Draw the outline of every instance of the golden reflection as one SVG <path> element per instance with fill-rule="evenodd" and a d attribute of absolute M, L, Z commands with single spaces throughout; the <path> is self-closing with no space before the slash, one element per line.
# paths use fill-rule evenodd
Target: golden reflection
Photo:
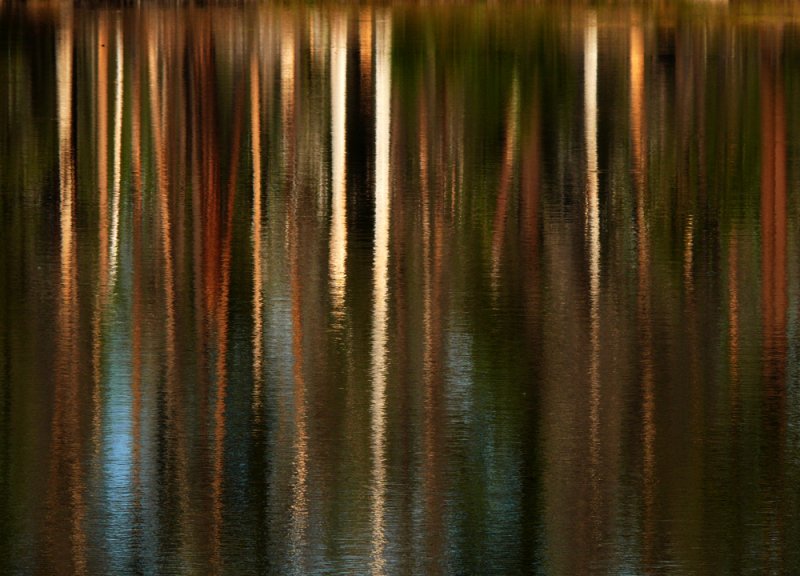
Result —
<path fill-rule="evenodd" d="M 281 111 L 283 134 L 283 154 L 286 165 L 294 160 L 294 117 L 296 90 L 295 83 L 295 56 L 296 46 L 294 24 L 286 14 L 281 29 L 280 66 L 281 88 Z"/>
<path fill-rule="evenodd" d="M 308 498 L 307 494 L 308 444 L 306 416 L 306 388 L 304 376 L 302 286 L 300 277 L 299 246 L 298 213 L 291 214 L 289 245 L 293 335 L 292 340 L 294 391 L 294 416 L 295 436 L 293 472 L 291 544 L 292 550 L 292 559 L 296 573 L 306 573 L 307 569 L 303 552 L 308 535 Z"/>
<path fill-rule="evenodd" d="M 332 150 L 332 205 L 329 260 L 331 299 L 334 316 L 340 324 L 344 316 L 344 305 L 346 281 L 347 229 L 346 200 L 346 91 L 347 69 L 347 23 L 346 14 L 342 13 L 332 17 L 331 34 L 331 128 Z"/>
<path fill-rule="evenodd" d="M 165 356 L 166 372 L 164 385 L 167 421 L 170 442 L 176 462 L 179 503 L 179 527 L 185 532 L 184 524 L 188 511 L 187 480 L 181 403 L 177 395 L 177 347 L 173 253 L 173 233 L 169 197 L 169 169 L 166 138 L 169 134 L 168 114 L 166 108 L 169 74 L 164 73 L 162 82 L 160 53 L 164 61 L 169 61 L 172 53 L 159 37 L 160 28 L 154 19 L 150 19 L 146 31 L 146 42 L 150 105 L 150 115 L 156 174 L 156 196 L 158 211 L 161 254 L 161 275 L 163 279 L 165 316 Z M 186 534 L 182 533 L 181 546 L 186 545 Z"/>
<path fill-rule="evenodd" d="M 390 204 L 391 136 L 391 64 L 392 20 L 389 11 L 376 15 L 375 46 L 376 59 L 375 72 L 375 222 L 373 280 L 372 367 L 371 371 L 372 391 L 371 404 L 372 460 L 373 464 L 371 501 L 372 515 L 372 541 L 371 570 L 374 575 L 386 573 L 385 556 L 386 537 L 384 524 L 385 520 L 386 461 L 385 450 L 387 354 L 388 288 L 389 239 L 391 208 Z"/>
<path fill-rule="evenodd" d="M 147 35 L 149 84 L 152 130 L 155 150 L 157 191 L 160 225 L 166 317 L 166 342 L 168 398 L 171 392 L 170 383 L 174 382 L 174 378 L 176 355 L 175 344 L 174 276 L 172 258 L 172 232 L 169 199 L 169 187 L 165 137 L 167 112 L 162 108 L 161 84 L 158 80 L 157 39 L 155 32 Z"/>
<path fill-rule="evenodd" d="M 252 138 L 253 190 L 253 200 L 251 231 L 253 248 L 253 293 L 252 297 L 253 319 L 252 347 L 253 351 L 253 409 L 256 419 L 260 418 L 262 395 L 263 373 L 263 305 L 262 282 L 262 250 L 261 246 L 262 238 L 261 177 L 261 133 L 260 110 L 260 79 L 257 53 L 251 51 L 250 68 L 251 124 Z"/>
<path fill-rule="evenodd" d="M 372 64 L 373 56 L 372 52 L 373 46 L 373 8 L 365 6 L 360 9 L 359 16 L 359 31 L 358 29 L 360 74 L 362 89 L 370 87 L 372 82 Z"/>
<path fill-rule="evenodd" d="M 598 152 L 597 117 L 598 33 L 596 15 L 591 13 L 585 33 L 584 56 L 584 97 L 586 164 L 586 216 L 587 240 L 589 256 L 589 286 L 590 354 L 589 362 L 590 402 L 590 471 L 593 529 L 593 546 L 599 545 L 600 513 L 600 404 L 601 400 L 600 377 L 600 312 L 599 307 L 600 285 L 600 242 Z"/>
<path fill-rule="evenodd" d="M 75 172 L 72 135 L 73 125 L 72 109 L 73 73 L 73 29 L 71 9 L 64 8 L 56 37 L 56 67 L 59 152 L 59 177 L 60 273 L 57 336 L 56 384 L 52 428 L 52 453 L 50 458 L 48 520 L 51 545 L 63 531 L 64 521 L 68 527 L 71 568 L 73 574 L 86 574 L 86 537 L 83 524 L 86 513 L 84 499 L 85 490 L 82 465 L 79 412 L 79 309 L 77 279 L 77 256 L 75 220 Z M 63 480 L 68 504 L 69 516 L 66 520 L 57 517 L 58 488 Z M 54 557 L 55 566 L 62 570 L 58 558 Z"/>
<path fill-rule="evenodd" d="M 643 419 L 643 498 L 644 502 L 643 519 L 643 563 L 646 571 L 651 571 L 654 565 L 655 523 L 654 516 L 655 494 L 655 440 L 656 430 L 652 328 L 650 314 L 650 268 L 649 236 L 647 226 L 645 205 L 646 199 L 646 161 L 644 113 L 644 38 L 641 26 L 637 23 L 631 28 L 630 37 L 631 134 L 633 153 L 633 172 L 636 197 L 636 228 L 638 240 L 637 261 L 638 287 L 638 319 L 641 335 Z"/>
<path fill-rule="evenodd" d="M 519 119 L 519 82 L 515 71 L 512 81 L 510 100 L 507 112 L 506 125 L 506 136 L 502 167 L 499 184 L 493 229 L 492 256 L 492 279 L 493 287 L 497 290 L 499 282 L 503 243 L 508 215 L 509 203 L 509 194 L 514 174 L 514 162 L 517 145 L 517 139 Z"/>

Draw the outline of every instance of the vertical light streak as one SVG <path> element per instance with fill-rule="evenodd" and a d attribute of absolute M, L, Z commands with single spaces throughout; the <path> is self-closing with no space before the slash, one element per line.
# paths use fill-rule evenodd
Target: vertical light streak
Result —
<path fill-rule="evenodd" d="M 347 26 L 346 14 L 340 14 L 333 18 L 331 34 L 331 109 L 332 169 L 332 205 L 329 264 L 331 299 L 334 316 L 340 324 L 343 318 L 346 282 L 347 229 L 346 212 L 346 132 Z"/>
<path fill-rule="evenodd" d="M 181 407 L 175 391 L 177 365 L 174 275 L 172 241 L 172 228 L 169 201 L 169 171 L 165 138 L 168 134 L 167 115 L 164 106 L 168 75 L 165 74 L 165 82 L 159 82 L 159 63 L 157 51 L 169 55 L 168 49 L 160 43 L 157 25 L 155 31 L 149 28 L 146 41 L 147 47 L 151 126 L 153 138 L 156 172 L 156 194 L 158 205 L 163 266 L 164 297 L 166 314 L 165 323 L 166 372 L 165 381 L 165 391 L 167 426 L 175 442 L 175 458 L 177 462 L 177 479 L 180 505 L 179 524 L 183 532 L 181 545 L 185 547 L 186 539 L 184 523 L 188 512 L 187 479 L 185 459 L 184 436 L 179 415 Z"/>
<path fill-rule="evenodd" d="M 786 109 L 783 78 L 783 63 L 782 30 L 763 30 L 760 35 L 760 65 L 759 69 L 761 121 L 761 229 L 763 343 L 763 378 L 765 386 L 763 401 L 763 418 L 767 441 L 763 448 L 770 465 L 768 484 L 778 503 L 785 492 L 785 461 L 787 420 L 786 395 L 787 341 L 787 230 Z M 765 511 L 767 515 L 764 538 L 775 543 L 763 561 L 766 571 L 781 571 L 776 567 L 785 565 L 786 522 L 778 504 L 769 504 Z"/>
<path fill-rule="evenodd" d="M 263 376 L 263 306 L 262 283 L 262 269 L 261 265 L 262 255 L 261 243 L 262 239 L 262 228 L 261 221 L 262 217 L 261 194 L 262 181 L 261 164 L 260 82 L 260 78 L 257 53 L 254 49 L 251 54 L 250 67 L 251 126 L 252 136 L 253 194 L 252 222 L 251 226 L 253 258 L 253 292 L 252 296 L 253 318 L 252 348 L 253 352 L 253 395 L 252 404 L 255 417 L 259 419 L 261 403 Z"/>
<path fill-rule="evenodd" d="M 362 87 L 370 87 L 372 78 L 373 42 L 373 9 L 370 7 L 363 7 L 359 14 L 359 56 L 360 74 Z"/>
<path fill-rule="evenodd" d="M 116 28 L 116 66 L 115 89 L 114 124 L 113 175 L 111 210 L 110 268 L 109 275 L 109 290 L 115 286 L 118 262 L 120 194 L 121 190 L 121 163 L 122 141 L 124 70 L 124 62 L 122 26 L 121 20 L 118 18 Z"/>
<path fill-rule="evenodd" d="M 589 294 L 590 348 L 589 369 L 590 395 L 590 474 L 592 493 L 592 507 L 593 541 L 595 546 L 599 542 L 600 514 L 600 408 L 601 397 L 599 365 L 600 361 L 600 320 L 599 303 L 600 281 L 600 241 L 598 154 L 597 129 L 597 115 L 598 33 L 596 15 L 591 13 L 585 30 L 584 59 L 584 107 L 586 162 L 586 228 L 589 258 Z"/>
<path fill-rule="evenodd" d="M 220 573 L 224 568 L 221 555 L 223 522 L 224 466 L 226 427 L 226 411 L 228 376 L 227 367 L 229 309 L 230 303 L 231 265 L 234 208 L 237 185 L 244 102 L 244 81 L 236 83 L 234 95 L 234 117 L 232 137 L 232 145 L 225 212 L 224 233 L 221 256 L 221 277 L 219 281 L 219 298 L 215 316 L 216 346 L 216 392 L 214 416 L 214 440 L 212 490 L 212 537 L 213 541 L 212 564 L 215 573 Z"/>
<path fill-rule="evenodd" d="M 99 456 L 102 419 L 101 401 L 102 367 L 102 320 L 108 285 L 108 108 L 108 57 L 109 45 L 108 22 L 106 14 L 101 14 L 98 20 L 97 53 L 97 122 L 98 208 L 98 284 L 92 318 L 92 366 L 93 370 L 92 393 L 92 445 L 95 458 Z"/>
<path fill-rule="evenodd" d="M 630 39 L 631 135 L 632 139 L 634 183 L 636 194 L 636 226 L 638 238 L 637 266 L 638 280 L 638 309 L 641 334 L 643 413 L 643 470 L 644 498 L 643 531 L 644 544 L 643 559 L 647 570 L 653 565 L 655 477 L 655 400 L 652 332 L 650 314 L 649 238 L 646 219 L 645 203 L 646 181 L 646 162 L 644 114 L 644 40 L 642 27 L 637 23 L 631 28 Z"/>
<path fill-rule="evenodd" d="M 299 216 L 296 212 L 291 215 L 289 242 L 293 333 L 292 337 L 294 396 L 294 415 L 295 437 L 293 470 L 291 548 L 295 573 L 301 574 L 307 572 L 303 550 L 307 546 L 308 528 L 308 472 L 308 441 L 306 415 L 306 389 L 304 377 L 303 331 L 302 312 L 302 289 L 300 276 L 299 249 Z"/>
<path fill-rule="evenodd" d="M 375 221 L 373 281 L 372 365 L 371 374 L 372 385 L 371 412 L 373 474 L 372 479 L 372 548 L 371 569 L 373 574 L 384 574 L 386 570 L 385 561 L 386 536 L 384 527 L 386 470 L 385 453 L 385 428 L 387 360 L 388 278 L 390 210 L 390 169 L 391 91 L 391 15 L 387 12 L 376 18 L 375 55 L 376 59 L 375 72 Z"/>
<path fill-rule="evenodd" d="M 54 450 L 50 482 L 57 482 L 58 466 L 66 463 L 70 514 L 69 531 L 73 574 L 86 574 L 86 538 L 83 527 L 85 513 L 83 476 L 80 453 L 80 429 L 78 417 L 78 355 L 78 311 L 76 233 L 74 225 L 75 199 L 75 175 L 72 138 L 73 44 L 72 14 L 70 8 L 66 8 L 58 30 L 56 42 L 59 161 L 60 202 L 59 207 L 60 243 L 60 283 L 58 325 L 59 379 L 53 420 Z"/>
<path fill-rule="evenodd" d="M 495 291 L 499 285 L 500 268 L 503 242 L 508 214 L 509 196 L 514 170 L 515 153 L 517 146 L 517 139 L 519 119 L 519 84 L 516 71 L 512 80 L 511 97 L 507 112 L 506 125 L 506 138 L 503 159 L 503 165 L 500 177 L 497 203 L 493 228 L 492 257 L 492 281 Z"/>
<path fill-rule="evenodd" d="M 158 64 L 156 50 L 156 39 L 152 33 L 148 37 L 148 57 L 149 87 L 152 127 L 155 150 L 157 178 L 157 195 L 159 208 L 162 255 L 164 262 L 164 286 L 166 306 L 166 347 L 167 355 L 168 381 L 172 382 L 174 374 L 175 362 L 175 330 L 174 285 L 172 259 L 172 242 L 167 170 L 166 147 L 164 139 L 164 133 L 166 114 L 162 109 L 162 102 L 160 96 L 160 84 L 158 80 Z"/>
<path fill-rule="evenodd" d="M 287 167 L 293 160 L 293 141 L 291 137 L 294 127 L 295 70 L 295 41 L 294 24 L 286 18 L 282 27 L 280 65 L 281 87 L 281 100 L 283 128 L 283 156 Z"/>

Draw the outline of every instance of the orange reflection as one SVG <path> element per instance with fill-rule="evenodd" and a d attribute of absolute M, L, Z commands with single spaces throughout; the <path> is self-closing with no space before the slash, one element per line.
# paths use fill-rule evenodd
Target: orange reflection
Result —
<path fill-rule="evenodd" d="M 294 24 L 287 13 L 281 28 L 281 54 L 280 58 L 281 94 L 281 111 L 283 135 L 283 158 L 285 167 L 294 162 L 295 134 L 295 100 L 296 96 L 295 77 L 295 56 L 296 46 Z"/>
<path fill-rule="evenodd" d="M 634 185 L 636 193 L 636 227 L 638 238 L 637 263 L 638 285 L 638 312 L 641 335 L 643 414 L 643 497 L 644 501 L 643 522 L 643 561 L 645 570 L 651 572 L 654 564 L 655 523 L 654 516 L 655 492 L 655 437 L 656 433 L 653 352 L 650 295 L 650 260 L 648 227 L 646 217 L 646 161 L 644 111 L 644 43 L 643 32 L 639 24 L 634 24 L 630 34 L 631 119 L 634 177 Z"/>
<path fill-rule="evenodd" d="M 263 373 L 263 352 L 262 348 L 263 334 L 263 306 L 262 283 L 262 250 L 261 246 L 262 236 L 261 191 L 261 133 L 260 110 L 260 80 L 257 54 L 252 50 L 250 62 L 250 83 L 253 183 L 252 231 L 253 269 L 253 293 L 252 297 L 253 319 L 252 347 L 253 351 L 253 411 L 256 419 L 260 418 L 262 395 Z"/>
<path fill-rule="evenodd" d="M 508 216 L 509 194 L 514 172 L 514 163 L 517 144 L 517 138 L 519 118 L 519 83 L 515 71 L 512 82 L 510 101 L 508 108 L 506 122 L 506 138 L 503 156 L 503 164 L 500 177 L 493 229 L 492 256 L 492 279 L 494 288 L 497 289 L 500 276 L 500 267 L 505 229 Z"/>
<path fill-rule="evenodd" d="M 368 90 L 372 82 L 372 64 L 373 56 L 372 52 L 373 48 L 373 8 L 364 6 L 359 13 L 359 24 L 358 39 L 359 37 L 360 75 L 362 88 L 362 92 Z"/>
<path fill-rule="evenodd" d="M 222 569 L 221 546 L 221 538 L 223 526 L 223 503 L 224 459 L 226 427 L 226 403 L 228 379 L 227 367 L 228 351 L 228 322 L 234 208 L 240 158 L 242 123 L 242 112 L 244 105 L 244 80 L 240 77 L 235 87 L 234 102 L 234 119 L 232 137 L 232 145 L 225 211 L 226 218 L 221 256 L 221 278 L 217 287 L 219 295 L 215 321 L 216 345 L 216 392 L 214 418 L 215 427 L 214 434 L 212 493 L 213 513 L 212 536 L 212 565 L 218 573 Z"/>
<path fill-rule="evenodd" d="M 161 254 L 161 276 L 163 283 L 165 318 L 165 357 L 166 371 L 164 384 L 168 437 L 168 448 L 173 455 L 176 464 L 179 505 L 179 526 L 181 530 L 181 547 L 185 546 L 187 541 L 186 526 L 188 511 L 188 478 L 186 463 L 185 435 L 183 429 L 182 404 L 178 396 L 177 347 L 173 245 L 173 228 L 170 201 L 170 167 L 167 154 L 167 138 L 170 133 L 169 116 L 167 109 L 167 96 L 170 92 L 168 64 L 177 50 L 171 45 L 166 45 L 160 35 L 162 28 L 158 22 L 156 14 L 151 14 L 145 30 L 150 103 L 150 115 L 156 174 L 156 187 L 155 194 L 157 203 Z"/>
<path fill-rule="evenodd" d="M 79 310 L 77 276 L 77 256 L 75 220 L 75 173 L 72 133 L 73 128 L 72 105 L 73 77 L 73 29 L 71 8 L 64 8 L 56 37 L 56 63 L 60 200 L 59 205 L 60 245 L 60 275 L 57 329 L 56 371 L 48 493 L 48 541 L 54 569 L 64 569 L 64 559 L 57 549 L 58 538 L 66 525 L 69 538 L 69 552 L 62 555 L 70 558 L 72 574 L 85 574 L 87 567 L 86 536 L 84 530 L 85 507 L 84 496 L 85 490 L 82 466 L 79 409 Z M 66 509 L 70 512 L 67 518 L 60 518 L 57 511 Z M 63 506 L 57 503 L 62 489 L 66 502 Z"/>
<path fill-rule="evenodd" d="M 765 396 L 764 401 L 764 425 L 767 430 L 764 452 L 769 461 L 768 486 L 775 498 L 766 511 L 767 521 L 765 539 L 776 544 L 765 549 L 762 564 L 766 571 L 780 572 L 785 565 L 784 561 L 786 537 L 783 512 L 780 508 L 784 490 L 784 459 L 786 436 L 787 295 L 787 188 L 786 151 L 786 109 L 781 62 L 782 50 L 782 31 L 763 30 L 760 37 L 760 66 L 759 71 L 761 106 L 761 206 L 762 312 Z"/>
<path fill-rule="evenodd" d="M 762 301 L 765 344 L 769 369 L 772 373 L 768 381 L 772 387 L 767 393 L 777 398 L 783 395 L 782 368 L 785 360 L 787 295 L 786 282 L 787 278 L 786 147 L 785 104 L 780 66 L 781 41 L 764 31 L 761 38 L 760 91 L 761 99 L 761 215 L 762 237 Z"/>

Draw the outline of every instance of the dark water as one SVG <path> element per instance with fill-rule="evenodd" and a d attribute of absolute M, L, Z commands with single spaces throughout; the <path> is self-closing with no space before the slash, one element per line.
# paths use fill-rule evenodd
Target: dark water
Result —
<path fill-rule="evenodd" d="M 800 18 L 791 10 L 680 4 L 649 9 L 479 7 L 411 8 L 268 7 L 95 10 L 36 5 L 3 7 L 0 30 L 0 568 L 2 574 L 368 574 L 679 574 L 800 573 L 800 41 Z"/>

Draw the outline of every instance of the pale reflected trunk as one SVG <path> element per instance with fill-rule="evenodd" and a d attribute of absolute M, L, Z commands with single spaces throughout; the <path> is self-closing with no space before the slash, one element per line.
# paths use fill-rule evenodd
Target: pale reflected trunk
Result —
<path fill-rule="evenodd" d="M 371 371 L 372 390 L 371 405 L 372 453 L 372 489 L 371 493 L 372 537 L 371 570 L 374 575 L 386 573 L 385 550 L 386 542 L 385 525 L 386 458 L 385 451 L 387 355 L 389 234 L 391 211 L 390 201 L 391 109 L 391 61 L 392 25 L 390 12 L 383 12 L 376 16 L 375 45 L 376 64 L 375 71 L 375 216 L 373 280 L 372 366 Z"/>
<path fill-rule="evenodd" d="M 112 183 L 110 251 L 109 290 L 114 290 L 118 265 L 120 208 L 122 148 L 123 108 L 124 74 L 124 60 L 122 27 L 121 20 L 117 18 L 116 25 L 116 66 L 115 89 L 114 122 L 113 173 Z"/>
<path fill-rule="evenodd" d="M 346 201 L 346 111 L 347 51 L 347 21 L 345 13 L 335 16 L 331 28 L 331 129 L 332 151 L 332 200 L 329 262 L 331 299 L 333 314 L 337 324 L 342 324 L 345 312 L 344 306 L 346 282 L 347 228 Z"/>
<path fill-rule="evenodd" d="M 586 162 L 586 200 L 585 227 L 589 264 L 589 311 L 590 333 L 589 378 L 590 391 L 589 404 L 590 466 L 592 530 L 593 550 L 599 546 L 601 525 L 601 501 L 600 486 L 602 474 L 601 470 L 600 409 L 601 398 L 600 379 L 600 312 L 599 308 L 600 286 L 600 233 L 597 117 L 598 35 L 596 14 L 591 13 L 585 33 L 584 56 L 584 98 Z"/>

